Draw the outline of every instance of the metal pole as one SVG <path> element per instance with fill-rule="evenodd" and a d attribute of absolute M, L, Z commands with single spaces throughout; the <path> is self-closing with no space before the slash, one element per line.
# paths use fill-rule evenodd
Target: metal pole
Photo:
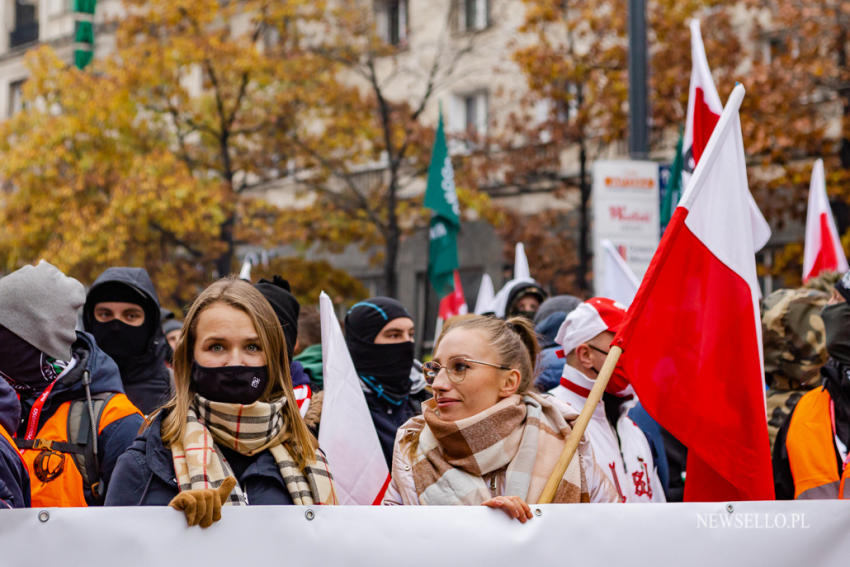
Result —
<path fill-rule="evenodd" d="M 649 152 L 648 112 L 647 91 L 647 39 L 646 16 L 646 0 L 628 0 L 629 65 L 629 105 L 630 111 L 629 124 L 629 149 L 632 159 L 642 159 L 647 157 Z"/>

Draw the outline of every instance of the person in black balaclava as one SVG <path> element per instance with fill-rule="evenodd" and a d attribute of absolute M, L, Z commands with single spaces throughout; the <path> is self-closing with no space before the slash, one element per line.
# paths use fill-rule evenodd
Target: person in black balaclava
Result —
<path fill-rule="evenodd" d="M 353 305 L 345 317 L 345 339 L 356 370 L 364 387 L 364 392 L 388 467 L 391 462 L 395 435 L 399 426 L 418 413 L 421 402 L 411 394 L 412 385 L 411 372 L 414 361 L 414 323 L 410 315 L 401 303 L 394 299 L 386 297 L 375 297 Z"/>
<path fill-rule="evenodd" d="M 157 295 L 148 273 L 143 268 L 113 267 L 104 271 L 89 289 L 83 311 L 84 329 L 95 337 L 98 346 L 110 356 L 118 365 L 126 394 L 134 405 L 147 415 L 166 402 L 171 394 L 171 379 L 166 365 L 169 349 L 160 324 L 160 307 Z"/>
<path fill-rule="evenodd" d="M 850 473 L 848 449 L 850 445 L 850 302 L 850 272 L 846 272 L 835 285 L 831 298 L 821 312 L 825 330 L 825 343 L 829 359 L 821 369 L 822 387 L 816 387 L 802 396 L 777 434 L 774 449 L 774 477 L 777 499 L 825 499 L 850 498 Z"/>

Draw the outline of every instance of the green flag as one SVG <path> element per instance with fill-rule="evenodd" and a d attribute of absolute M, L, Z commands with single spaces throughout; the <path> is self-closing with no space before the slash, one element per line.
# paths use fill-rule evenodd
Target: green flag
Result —
<path fill-rule="evenodd" d="M 430 240 L 428 270 L 429 280 L 440 298 L 454 291 L 453 271 L 458 268 L 457 235 L 460 225 L 460 210 L 455 188 L 453 168 L 448 153 L 443 124 L 442 113 L 440 113 L 428 174 L 424 205 L 433 211 L 429 232 Z"/>
<path fill-rule="evenodd" d="M 671 165 L 669 177 L 665 193 L 661 202 L 660 211 L 660 222 L 663 230 L 667 225 L 681 197 L 682 191 L 682 173 L 684 164 L 683 147 L 683 134 L 680 128 L 680 135 L 676 147 L 674 159 Z"/>

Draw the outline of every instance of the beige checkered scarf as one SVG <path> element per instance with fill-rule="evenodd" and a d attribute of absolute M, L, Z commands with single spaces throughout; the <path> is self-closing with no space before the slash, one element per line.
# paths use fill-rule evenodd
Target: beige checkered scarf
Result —
<path fill-rule="evenodd" d="M 171 449 L 179 490 L 218 487 L 226 477 L 235 475 L 216 445 L 220 444 L 244 455 L 254 455 L 268 449 L 274 458 L 293 502 L 298 505 L 329 504 L 337 503 L 327 462 L 320 451 L 316 451 L 316 461 L 301 471 L 287 449 L 281 442 L 285 435 L 283 414 L 284 398 L 270 402 L 258 402 L 248 405 L 213 402 L 196 394 L 193 406 L 189 409 L 186 427 L 181 442 L 172 444 Z M 225 504 L 247 505 L 247 498 L 238 483 Z"/>
<path fill-rule="evenodd" d="M 552 401 L 535 394 L 509 396 L 490 408 L 471 417 L 452 422 L 442 420 L 436 415 L 434 399 L 423 404 L 424 414 L 411 421 L 422 425 L 417 448 L 412 458 L 415 489 L 422 504 L 443 505 L 477 505 L 493 496 L 483 477 L 506 468 L 505 495 L 518 496 L 531 503 L 537 502 L 572 429 Z M 554 502 L 587 502 L 590 498 L 578 458 L 572 460 L 557 490 Z"/>

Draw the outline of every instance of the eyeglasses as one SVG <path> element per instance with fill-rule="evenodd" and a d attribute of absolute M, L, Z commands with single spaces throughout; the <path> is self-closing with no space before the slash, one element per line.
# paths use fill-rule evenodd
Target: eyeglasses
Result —
<path fill-rule="evenodd" d="M 610 353 L 607 351 L 605 351 L 589 343 L 585 343 L 587 346 L 596 351 L 607 356 Z"/>
<path fill-rule="evenodd" d="M 448 379 L 453 383 L 457 384 L 463 381 L 467 371 L 470 367 L 470 363 L 479 364 L 493 367 L 502 370 L 512 370 L 512 368 L 503 365 L 464 358 L 458 357 L 449 360 L 447 364 L 444 366 L 435 361 L 430 361 L 423 364 L 422 367 L 426 382 L 431 386 L 442 368 L 446 370 Z"/>

